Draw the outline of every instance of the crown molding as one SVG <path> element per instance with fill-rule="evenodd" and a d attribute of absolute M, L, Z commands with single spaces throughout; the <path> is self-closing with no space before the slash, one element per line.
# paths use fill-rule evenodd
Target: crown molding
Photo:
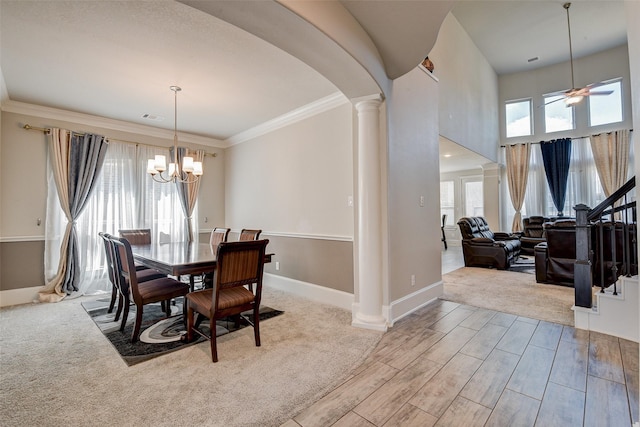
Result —
<path fill-rule="evenodd" d="M 47 119 L 64 121 L 83 125 L 103 128 L 116 131 L 119 131 L 172 140 L 173 138 L 173 130 L 164 129 L 117 120 L 81 113 L 9 100 L 8 100 L 2 103 L 2 111 L 12 113 L 37 117 Z M 180 132 L 180 141 L 182 142 L 218 148 L 225 148 L 226 144 L 223 140 Z"/>
<path fill-rule="evenodd" d="M 345 95 L 340 92 L 335 93 L 303 106 L 283 115 L 235 135 L 225 140 L 227 146 L 231 146 L 239 144 L 290 125 L 305 119 L 348 103 L 349 99 Z"/>

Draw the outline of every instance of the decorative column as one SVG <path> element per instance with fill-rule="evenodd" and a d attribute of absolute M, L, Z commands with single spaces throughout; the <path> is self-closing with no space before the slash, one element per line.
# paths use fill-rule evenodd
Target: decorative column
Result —
<path fill-rule="evenodd" d="M 382 224 L 380 142 L 380 123 L 379 119 L 381 100 L 380 95 L 354 101 L 358 116 L 358 131 L 357 162 L 358 166 L 357 187 L 358 191 L 357 202 L 357 250 L 358 262 L 357 269 L 359 302 L 354 307 L 352 326 L 383 331 L 387 330 L 387 323 L 382 313 Z"/>

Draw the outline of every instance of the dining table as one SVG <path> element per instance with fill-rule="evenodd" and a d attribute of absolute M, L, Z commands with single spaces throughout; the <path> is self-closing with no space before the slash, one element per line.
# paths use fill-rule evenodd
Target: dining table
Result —
<path fill-rule="evenodd" d="M 169 242 L 165 243 L 155 243 L 131 246 L 133 258 L 137 263 L 165 274 L 175 276 L 190 275 L 191 290 L 193 290 L 193 276 L 203 274 L 204 287 L 211 287 L 213 282 L 213 274 L 216 268 L 216 249 L 208 243 L 186 242 Z M 272 254 L 265 254 L 265 263 L 271 262 Z"/>

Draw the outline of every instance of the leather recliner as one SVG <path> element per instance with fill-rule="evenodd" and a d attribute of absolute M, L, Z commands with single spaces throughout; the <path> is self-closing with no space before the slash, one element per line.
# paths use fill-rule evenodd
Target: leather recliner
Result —
<path fill-rule="evenodd" d="M 523 219 L 523 231 L 520 238 L 521 244 L 521 252 L 525 254 L 534 255 L 534 249 L 537 244 L 545 242 L 546 238 L 544 230 L 544 223 L 549 222 L 551 219 L 541 216 L 531 216 Z"/>
<path fill-rule="evenodd" d="M 575 220 L 558 220 L 545 224 L 546 242 L 535 245 L 535 260 L 536 282 L 541 283 L 548 283 L 574 287 L 574 267 L 576 260 L 576 225 Z M 615 276 L 612 270 L 613 262 L 613 254 L 611 240 L 613 227 L 610 222 L 605 222 L 602 231 L 602 239 L 604 243 L 602 254 L 599 249 L 601 240 L 599 223 L 594 223 L 591 228 L 590 257 L 592 268 L 593 286 L 608 286 L 615 282 L 617 278 L 623 271 L 623 253 L 625 249 L 630 251 L 630 264 L 631 274 L 637 274 L 637 252 L 632 250 L 634 248 L 624 248 L 625 243 L 632 242 L 631 238 L 625 242 L 624 235 L 624 227 L 622 223 L 616 222 L 615 226 L 616 266 L 617 270 Z M 636 235 L 636 226 L 631 226 L 627 232 L 632 236 Z"/>
<path fill-rule="evenodd" d="M 508 233 L 491 231 L 485 217 L 463 217 L 458 222 L 462 237 L 462 244 L 465 266 L 472 266 L 493 267 L 503 270 L 508 269 L 512 263 L 516 261 L 520 253 L 521 245 L 518 236 Z"/>

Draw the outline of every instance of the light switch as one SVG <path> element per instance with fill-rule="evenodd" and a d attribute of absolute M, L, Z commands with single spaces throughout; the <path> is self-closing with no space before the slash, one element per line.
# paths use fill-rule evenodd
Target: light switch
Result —
<path fill-rule="evenodd" d="M 424 207 L 425 202 L 425 198 L 424 196 L 420 196 L 419 203 L 420 207 Z"/>

